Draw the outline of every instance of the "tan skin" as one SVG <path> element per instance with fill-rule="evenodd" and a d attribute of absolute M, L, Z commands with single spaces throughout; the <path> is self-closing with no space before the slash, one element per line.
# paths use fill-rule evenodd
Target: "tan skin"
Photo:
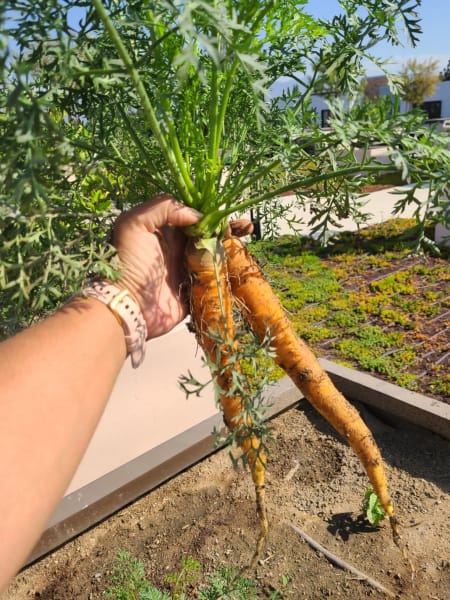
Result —
<path fill-rule="evenodd" d="M 0 593 L 27 558 L 68 486 L 94 432 L 107 402 L 118 374 L 126 358 L 126 347 L 122 328 L 114 316 L 104 304 L 93 298 L 78 298 L 70 301 L 48 318 L 0 344 L 0 479 L 3 491 L 0 495 Z M 182 259 L 186 240 L 182 228 L 198 222 L 200 214 L 181 205 L 168 195 L 162 195 L 120 216 L 113 230 L 113 241 L 121 261 L 121 276 L 116 285 L 127 288 L 138 301 L 148 327 L 148 340 L 168 332 L 184 318 L 187 312 L 183 292 L 186 282 Z M 233 233 L 242 235 L 251 231 L 249 221 L 239 220 L 233 228 Z"/>

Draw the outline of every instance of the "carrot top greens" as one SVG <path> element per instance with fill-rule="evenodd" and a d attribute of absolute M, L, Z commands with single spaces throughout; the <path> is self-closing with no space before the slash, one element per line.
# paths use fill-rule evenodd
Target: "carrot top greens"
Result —
<path fill-rule="evenodd" d="M 341 14 L 326 20 L 310 16 L 308 1 L 198 0 L 5 0 L 0 8 L 0 65 L 2 72 L 0 91 L 0 224 L 3 234 L 0 249 L 0 270 L 3 335 L 23 325 L 30 313 L 35 316 L 50 309 L 77 288 L 89 269 L 109 274 L 107 235 L 112 214 L 162 191 L 169 192 L 182 202 L 200 210 L 205 216 L 190 234 L 206 238 L 221 234 L 228 216 L 255 207 L 266 215 L 285 213 L 287 205 L 279 195 L 293 189 L 299 195 L 292 201 L 310 209 L 314 235 L 326 240 L 326 232 L 344 217 L 363 218 L 357 193 L 362 184 L 390 170 L 414 185 L 398 201 L 399 210 L 406 203 L 417 204 L 417 220 L 423 222 L 427 214 L 444 222 L 448 217 L 449 154 L 445 137 L 424 126 L 425 116 L 419 112 L 399 115 L 397 103 L 388 97 L 372 103 L 358 103 L 366 60 L 372 60 L 382 71 L 387 66 L 375 57 L 377 42 L 416 43 L 420 34 L 416 0 L 341 0 Z M 331 88 L 340 90 L 337 99 L 328 98 L 332 115 L 330 132 L 320 129 L 310 98 L 315 91 Z M 369 156 L 368 149 L 375 140 L 386 145 L 390 163 L 384 166 Z M 427 181 L 430 191 L 426 205 L 418 204 L 413 191 Z M 275 92 L 287 80 L 296 85 L 277 98 Z"/>

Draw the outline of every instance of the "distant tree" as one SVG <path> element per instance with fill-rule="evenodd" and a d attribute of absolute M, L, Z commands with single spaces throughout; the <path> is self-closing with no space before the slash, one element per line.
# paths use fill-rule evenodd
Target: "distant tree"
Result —
<path fill-rule="evenodd" d="M 437 84 L 441 79 L 438 70 L 438 60 L 432 59 L 422 62 L 415 59 L 409 59 L 400 71 L 400 82 L 403 99 L 409 103 L 414 108 L 422 105 L 426 97 L 432 96 L 436 89 Z"/>
<path fill-rule="evenodd" d="M 445 69 L 441 72 L 440 77 L 442 81 L 450 81 L 450 60 L 449 60 Z"/>

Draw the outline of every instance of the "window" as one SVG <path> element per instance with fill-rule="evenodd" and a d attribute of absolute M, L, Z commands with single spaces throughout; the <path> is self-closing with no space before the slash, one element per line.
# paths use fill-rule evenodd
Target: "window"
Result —
<path fill-rule="evenodd" d="M 329 109 L 322 109 L 321 112 L 321 127 L 329 127 L 329 121 L 331 117 L 331 110 Z"/>
<path fill-rule="evenodd" d="M 437 119 L 441 118 L 441 114 L 442 102 L 440 101 L 427 101 L 422 104 L 420 108 L 426 113 L 429 119 Z"/>

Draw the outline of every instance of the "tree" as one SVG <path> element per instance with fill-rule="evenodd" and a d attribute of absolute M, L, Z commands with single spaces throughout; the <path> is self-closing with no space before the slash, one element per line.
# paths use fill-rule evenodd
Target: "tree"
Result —
<path fill-rule="evenodd" d="M 440 79 L 438 72 L 438 61 L 433 59 L 422 62 L 415 59 L 409 59 L 400 71 L 401 87 L 402 97 L 414 108 L 421 106 L 426 98 L 434 94 L 438 83 Z"/>

